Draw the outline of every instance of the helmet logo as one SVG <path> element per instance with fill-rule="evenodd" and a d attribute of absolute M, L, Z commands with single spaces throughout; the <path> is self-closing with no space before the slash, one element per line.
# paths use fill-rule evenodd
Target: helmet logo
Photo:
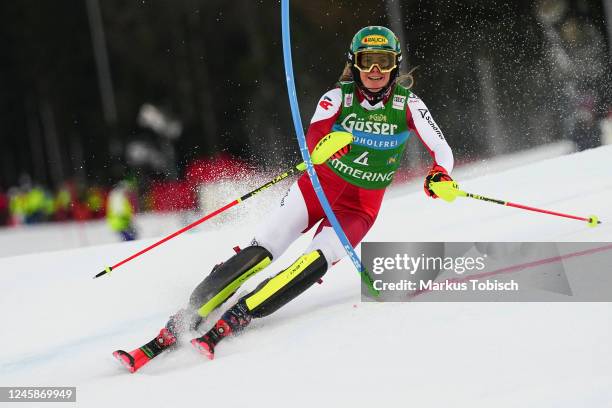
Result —
<path fill-rule="evenodd" d="M 369 45 L 384 45 L 388 44 L 388 40 L 385 36 L 381 35 L 368 35 L 362 39 L 362 44 Z"/>

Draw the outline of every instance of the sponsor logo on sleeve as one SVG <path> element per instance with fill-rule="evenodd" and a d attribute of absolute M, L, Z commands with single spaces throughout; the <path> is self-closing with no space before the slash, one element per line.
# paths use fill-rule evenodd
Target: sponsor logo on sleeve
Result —
<path fill-rule="evenodd" d="M 418 109 L 422 119 L 425 119 L 434 132 L 436 133 L 441 140 L 445 140 L 445 139 L 441 131 L 437 125 L 433 120 L 429 114 L 428 110 L 426 109 Z"/>
<path fill-rule="evenodd" d="M 403 110 L 405 106 L 406 97 L 401 95 L 395 95 L 393 98 L 392 105 L 393 109 Z"/>
<path fill-rule="evenodd" d="M 324 96 L 322 100 L 320 101 L 319 106 L 325 110 L 329 110 L 329 107 L 333 106 L 332 100 L 328 96 Z"/>

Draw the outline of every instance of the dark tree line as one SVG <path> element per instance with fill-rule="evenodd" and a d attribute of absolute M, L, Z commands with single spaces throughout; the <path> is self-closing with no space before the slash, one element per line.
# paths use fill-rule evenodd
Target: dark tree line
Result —
<path fill-rule="evenodd" d="M 0 188 L 16 184 L 21 173 L 28 173 L 38 182 L 52 185 L 70 177 L 107 184 L 126 174 L 125 146 L 137 138 L 157 144 L 160 138 L 137 124 L 138 111 L 145 102 L 155 104 L 183 123 L 182 137 L 175 143 L 179 170 L 193 158 L 223 150 L 261 165 L 273 166 L 294 161 L 298 157 L 285 87 L 281 42 L 279 2 L 256 0 L 225 1 L 219 0 L 130 1 L 110 0 L 99 1 L 117 114 L 116 121 L 110 123 L 104 117 L 86 0 L 0 2 L 0 37 L 3 44 L 0 68 Z M 548 81 L 543 35 L 533 15 L 532 1 L 496 1 L 406 0 L 401 2 L 407 47 L 406 63 L 417 68 L 415 91 L 424 99 L 461 158 L 471 158 L 541 143 L 541 134 L 554 134 L 555 110 L 549 97 L 555 85 Z M 303 121 L 306 126 L 319 96 L 334 85 L 343 67 L 349 41 L 356 30 L 368 24 L 389 25 L 384 2 L 337 0 L 294 0 L 292 7 L 294 62 Z M 482 93 L 489 73 L 495 88 L 498 119 L 485 112 Z M 603 33 L 604 25 L 600 0 L 587 1 L 586 14 Z M 486 117 L 502 130 L 506 141 L 497 142 L 482 138 L 490 127 Z"/>

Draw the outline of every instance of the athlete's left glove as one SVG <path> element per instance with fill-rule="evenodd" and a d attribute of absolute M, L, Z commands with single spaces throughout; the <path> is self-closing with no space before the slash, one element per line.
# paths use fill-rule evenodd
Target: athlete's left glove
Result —
<path fill-rule="evenodd" d="M 433 198 L 439 198 L 430 187 L 430 182 L 449 181 L 454 180 L 448 175 L 446 170 L 441 166 L 435 164 L 428 174 L 425 179 L 424 188 L 426 195 Z"/>
<path fill-rule="evenodd" d="M 348 144 L 340 149 L 336 152 L 330 156 L 329 160 L 339 159 L 350 152 L 351 146 L 351 144 Z"/>

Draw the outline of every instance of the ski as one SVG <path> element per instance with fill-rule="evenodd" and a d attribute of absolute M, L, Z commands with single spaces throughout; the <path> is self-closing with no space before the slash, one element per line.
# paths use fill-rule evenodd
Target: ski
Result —
<path fill-rule="evenodd" d="M 196 319 L 187 317 L 189 314 L 184 308 L 173 315 L 165 326 L 154 339 L 142 346 L 130 352 L 122 350 L 116 350 L 113 355 L 129 372 L 134 373 L 164 351 L 176 347 L 178 339 L 174 333 L 183 333 L 187 328 L 196 330 L 202 319 L 196 315 Z M 250 323 L 252 316 L 247 312 L 245 303 L 240 301 L 224 313 L 212 328 L 202 336 L 193 339 L 189 342 L 202 354 L 210 360 L 214 359 L 214 350 L 216 345 L 225 338 L 240 331 Z"/>
<path fill-rule="evenodd" d="M 210 360 L 214 359 L 214 346 L 205 335 L 201 337 L 192 339 L 191 343 L 195 349 Z"/>
<path fill-rule="evenodd" d="M 176 338 L 167 328 L 163 328 L 157 336 L 149 342 L 142 346 L 130 352 L 127 352 L 123 350 L 117 350 L 113 352 L 113 356 L 131 373 L 135 372 L 154 358 L 161 354 L 168 349 L 172 349 L 176 342 Z"/>

